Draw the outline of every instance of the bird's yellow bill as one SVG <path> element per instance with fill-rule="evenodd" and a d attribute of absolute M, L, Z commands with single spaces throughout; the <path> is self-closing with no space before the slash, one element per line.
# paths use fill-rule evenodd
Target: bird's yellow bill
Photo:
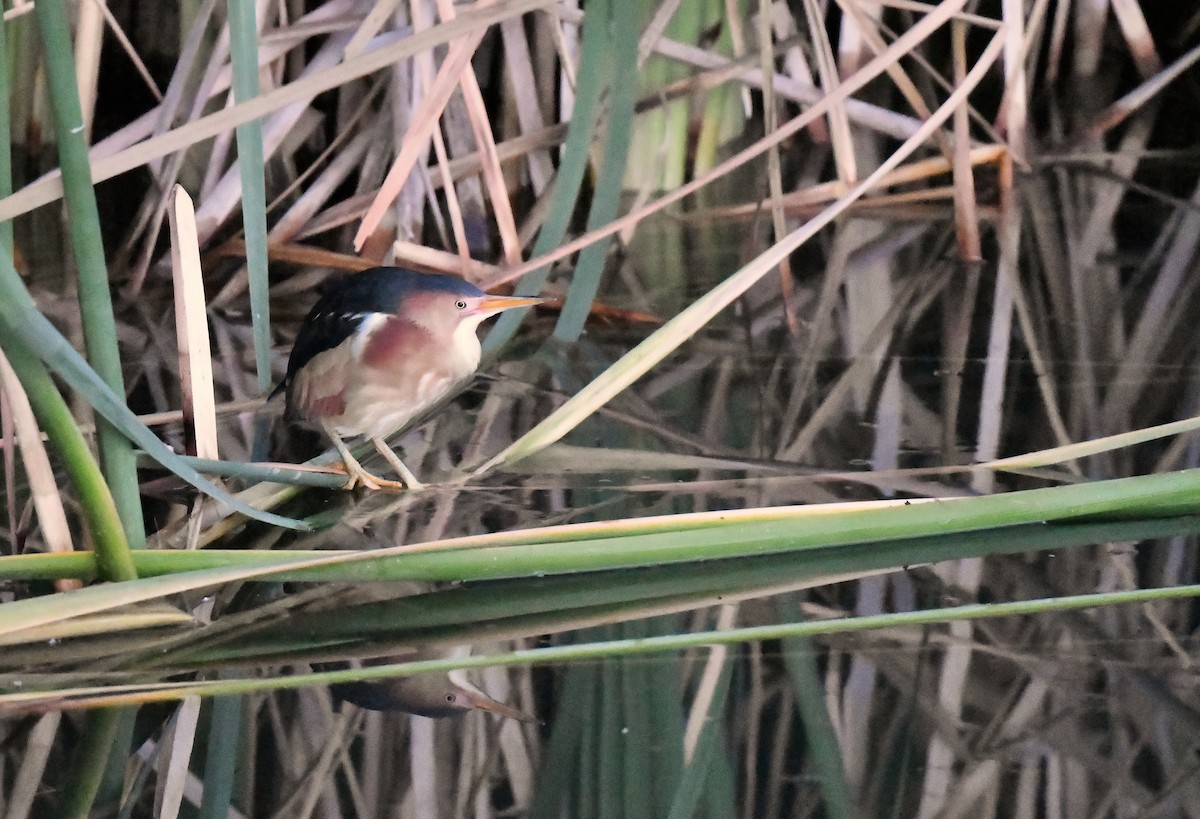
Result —
<path fill-rule="evenodd" d="M 460 696 L 466 699 L 474 709 L 483 711 L 527 723 L 539 722 L 537 718 L 504 703 L 493 699 L 482 693 L 467 689 L 460 692 Z"/>
<path fill-rule="evenodd" d="M 532 306 L 543 303 L 546 299 L 534 297 L 496 296 L 488 295 L 480 302 L 479 309 L 486 312 L 505 310 L 519 307 Z"/>

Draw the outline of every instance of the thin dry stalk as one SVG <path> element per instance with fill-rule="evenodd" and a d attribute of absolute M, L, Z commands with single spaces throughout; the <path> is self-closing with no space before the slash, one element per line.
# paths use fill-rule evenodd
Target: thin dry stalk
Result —
<path fill-rule="evenodd" d="M 853 29 L 856 35 L 862 38 L 862 42 L 875 54 L 881 54 L 886 48 L 886 44 L 878 32 L 878 17 L 868 17 L 858 3 L 838 0 L 838 5 L 854 24 Z M 931 111 L 916 86 L 901 64 L 897 62 L 888 67 L 888 75 L 916 115 L 923 120 L 931 116 Z M 939 145 L 943 153 L 950 157 L 951 151 L 949 142 L 941 132 L 936 133 Z M 957 27 L 965 24 L 956 18 L 952 23 Z M 846 71 L 847 67 L 843 62 L 842 71 Z M 850 29 L 844 26 L 844 31 Z"/>
<path fill-rule="evenodd" d="M 1019 241 L 1019 215 L 1011 182 L 1012 161 L 1004 163 L 1010 174 L 1002 180 L 1001 252 L 995 289 L 976 445 L 976 460 L 990 460 L 996 457 L 1003 418 L 1002 407 L 1007 378 L 1005 373 L 1010 363 L 1010 346 L 1014 308 L 1014 291 L 1019 285 L 1016 270 Z M 949 631 L 954 642 L 945 653 L 938 673 L 937 702 L 943 713 L 957 719 L 963 706 L 973 651 L 972 625 L 960 620 L 951 624 Z M 955 736 L 939 732 L 933 736 L 927 748 L 918 817 L 926 819 L 942 812 L 950 796 L 957 753 Z M 984 562 L 972 558 L 939 567 L 946 583 L 972 598 L 979 592 Z M 977 491 L 988 492 L 992 489 L 993 475 L 973 474 L 971 483 Z M 1006 55 L 1012 41 L 1005 37 Z"/>
<path fill-rule="evenodd" d="M 761 69 L 747 67 L 726 57 L 695 46 L 663 38 L 655 48 L 657 54 L 711 72 L 712 76 L 706 83 L 732 80 L 744 83 L 747 87 L 762 89 L 767 83 Z M 847 117 L 854 122 L 898 139 L 904 139 L 916 130 L 920 120 L 854 98 L 847 98 L 844 105 Z M 772 74 L 770 83 L 778 97 L 803 105 L 818 104 L 824 95 L 809 79 L 807 70 L 789 75 Z"/>
<path fill-rule="evenodd" d="M 1136 0 L 1110 0 L 1112 8 L 1136 68 L 1143 78 L 1149 78 L 1161 71 L 1163 67 L 1162 61 L 1159 55 L 1141 8 Z"/>
<path fill-rule="evenodd" d="M 965 4 L 965 0 L 946 0 L 934 12 L 911 28 L 884 53 L 871 60 L 851 77 L 845 78 L 838 86 L 806 112 L 727 160 L 713 167 L 710 171 L 639 209 L 630 212 L 605 226 L 565 244 L 553 251 L 508 271 L 502 276 L 487 282 L 486 290 L 517 279 L 526 273 L 565 258 L 593 243 L 625 230 L 691 194 L 713 181 L 731 172 L 794 134 L 818 116 L 824 114 L 884 71 L 886 66 L 897 59 L 947 21 Z"/>
<path fill-rule="evenodd" d="M 316 172 L 322 165 L 321 159 L 332 156 L 332 160 L 328 165 L 269 231 L 269 239 L 273 244 L 286 242 L 294 238 L 313 218 L 339 187 L 360 168 L 363 159 L 371 145 L 381 132 L 380 123 L 376 121 L 356 134 L 345 143 L 339 142 L 342 135 L 350 136 L 354 131 L 345 131 L 306 172 Z M 284 191 L 275 200 L 274 204 L 284 200 L 291 191 Z M 298 187 L 306 179 L 300 178 L 293 185 Z"/>
<path fill-rule="evenodd" d="M 456 19 L 394 42 L 386 43 L 361 55 L 269 91 L 254 99 L 225 108 L 162 134 L 137 142 L 107 155 L 99 150 L 101 143 L 90 150 L 92 177 L 97 183 L 218 135 L 231 133 L 235 126 L 270 114 L 295 103 L 306 102 L 323 92 L 392 65 L 399 60 L 463 36 L 474 36 L 493 24 L 551 4 L 554 0 L 498 0 L 494 5 L 460 14 Z M 10 219 L 62 197 L 61 175 L 54 172 L 0 200 L 0 220 Z M 152 114 L 138 119 L 147 130 L 155 118 Z M 123 135 L 126 140 L 138 133 L 134 130 Z M 118 143 L 106 146 L 109 152 Z"/>
<path fill-rule="evenodd" d="M 642 66 L 654 50 L 681 4 L 682 0 L 662 0 L 656 11 L 644 30 L 639 40 L 638 53 L 638 66 Z"/>
<path fill-rule="evenodd" d="M 175 714 L 169 740 L 169 748 L 161 763 L 163 769 L 160 774 L 158 799 L 156 809 L 156 816 L 166 819 L 175 819 L 178 815 L 184 799 L 189 771 L 189 765 L 198 724 L 201 702 L 200 697 L 185 697 Z"/>
<path fill-rule="evenodd" d="M 828 112 L 831 146 L 838 178 L 844 187 L 852 185 L 858 181 L 857 163 L 844 101 L 840 99 L 831 105 Z M 839 68 L 833 54 L 833 49 L 828 37 L 821 12 L 815 0 L 804 0 L 804 7 L 809 33 L 813 41 L 817 70 L 824 96 L 828 96 L 830 92 L 838 84 Z M 850 74 L 861 68 L 858 64 L 851 63 L 842 67 L 845 74 Z M 850 40 L 845 35 L 848 20 L 843 18 L 843 44 Z M 888 66 L 895 65 L 889 61 Z"/>
<path fill-rule="evenodd" d="M 521 246 L 517 233 L 516 223 L 496 148 L 496 141 L 492 131 L 485 102 L 473 69 L 462 71 L 459 84 L 464 100 L 482 165 L 482 175 L 492 203 L 504 257 L 509 264 L 519 263 L 521 256 Z M 437 0 L 440 15 L 444 21 L 453 20 L 456 14 L 451 0 Z"/>
<path fill-rule="evenodd" d="M 967 105 L 965 101 L 954 113 L 954 141 L 953 146 L 955 221 L 956 234 L 960 260 L 969 263 L 976 263 L 982 260 L 981 241 L 979 231 L 974 181 L 970 152 L 970 137 Z M 951 26 L 955 84 L 961 83 L 966 76 L 966 33 L 961 23 L 953 22 Z"/>
<path fill-rule="evenodd" d="M 518 19 L 502 22 L 500 29 L 503 42 L 509 87 L 520 133 L 526 135 L 538 134 L 545 130 L 546 122 L 539 100 L 539 88 L 524 27 Z M 550 154 L 546 149 L 534 149 L 524 156 L 528 166 L 530 185 L 535 196 L 543 196 L 555 173 Z M 501 157 L 497 149 L 497 161 Z"/>
<path fill-rule="evenodd" d="M 684 737 L 684 761 L 687 765 L 692 759 L 704 727 L 710 720 L 714 697 L 723 666 L 728 660 L 728 645 L 715 645 L 709 651 L 705 660 L 688 717 Z M 717 617 L 716 628 L 721 631 L 733 628 L 739 609 L 738 605 L 721 605 Z"/>
<path fill-rule="evenodd" d="M 1171 336 L 1165 329 L 1174 325 L 1188 311 L 1183 307 L 1190 303 L 1185 297 L 1195 286 L 1190 276 L 1196 253 L 1200 243 L 1200 209 L 1193 209 L 1185 212 L 1179 217 L 1159 266 L 1158 274 L 1139 314 L 1130 339 L 1122 354 L 1109 391 L 1102 406 L 1101 417 L 1107 422 L 1124 429 L 1129 422 L 1130 413 L 1139 396 L 1143 395 L 1153 371 L 1145 363 L 1158 360 Z M 1200 207 L 1200 186 L 1196 186 L 1191 198 L 1193 205 Z"/>
<path fill-rule="evenodd" d="M 104 30 L 104 18 L 101 12 L 101 2 L 97 1 L 85 2 L 80 5 L 75 33 L 75 57 L 76 77 L 85 133 L 90 133 L 96 103 L 98 75 Z"/>
<path fill-rule="evenodd" d="M 782 203 L 783 189 L 781 163 L 778 145 L 769 148 L 767 155 L 767 178 L 774 240 L 779 241 L 788 232 Z M 760 0 L 757 18 L 759 50 L 764 77 L 774 73 L 771 10 L 776 7 L 768 0 Z M 794 286 L 790 261 L 784 258 L 779 267 L 780 289 L 786 323 L 792 338 L 799 337 L 800 329 L 793 297 Z M 768 134 L 778 127 L 778 112 L 772 84 L 765 84 L 763 90 L 764 128 Z"/>
<path fill-rule="evenodd" d="M 1082 131 L 1078 141 L 1085 144 L 1102 137 L 1104 133 L 1117 126 L 1200 60 L 1200 43 L 1179 57 L 1166 68 L 1126 94 L 1099 113 Z"/>
<path fill-rule="evenodd" d="M 98 7 L 108 28 L 131 62 L 146 87 L 159 103 L 163 102 L 164 96 L 142 58 L 133 45 L 108 6 L 107 0 L 90 0 L 90 4 Z M 78 28 L 76 38 L 80 37 Z M 81 8 L 81 17 L 85 14 Z M 97 63 L 97 77 L 99 67 Z M 90 119 L 85 113 L 85 118 Z"/>
<path fill-rule="evenodd" d="M 40 716 L 30 731 L 23 752 L 21 762 L 5 802 L 5 816 L 9 819 L 26 819 L 30 816 L 34 800 L 41 787 L 49 758 L 54 746 L 54 742 L 62 716 L 61 712 L 53 711 Z"/>
<path fill-rule="evenodd" d="M 345 709 L 336 714 L 330 709 L 322 715 L 327 724 L 323 728 L 324 743 L 320 747 L 320 753 L 307 773 L 305 786 L 299 791 L 303 796 L 301 803 L 293 815 L 298 819 L 309 819 L 317 809 L 318 803 L 323 797 L 329 805 L 336 805 L 337 801 L 332 792 L 334 781 L 333 772 L 340 762 L 354 736 L 355 729 L 361 718 L 361 712 Z M 326 695 L 323 702 L 331 705 L 330 698 Z"/>
<path fill-rule="evenodd" d="M 1006 136 L 1009 150 L 1014 160 L 1021 165 L 1025 164 L 1028 150 L 1026 133 L 1028 98 L 1025 55 L 1025 30 L 1024 3 L 1020 0 L 1003 0 L 1002 7 L 1006 33 L 1004 62 L 1005 70 L 1004 99 L 997 124 L 998 129 Z"/>
<path fill-rule="evenodd" d="M 470 70 L 470 61 L 486 32 L 480 29 L 451 42 L 447 55 L 417 110 L 413 114 L 409 129 L 400 141 L 401 149 L 374 200 L 364 216 L 354 239 L 355 250 L 361 250 L 368 237 L 378 228 L 387 208 L 400 193 L 420 153 L 427 143 L 454 91 L 462 81 L 465 71 Z"/>
<path fill-rule="evenodd" d="M 393 16 L 393 12 L 399 5 L 400 0 L 378 0 L 370 8 L 344 49 L 344 58 L 348 59 L 359 56 Z"/>

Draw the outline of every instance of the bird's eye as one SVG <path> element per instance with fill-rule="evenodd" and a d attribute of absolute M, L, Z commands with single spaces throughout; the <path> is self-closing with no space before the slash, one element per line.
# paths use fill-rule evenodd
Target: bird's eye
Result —
<path fill-rule="evenodd" d="M 467 303 L 463 300 L 457 300 L 455 303 L 456 309 L 463 310 L 467 308 Z"/>
<path fill-rule="evenodd" d="M 446 696 L 446 701 L 449 703 L 454 703 L 456 700 L 456 695 L 452 693 Z"/>

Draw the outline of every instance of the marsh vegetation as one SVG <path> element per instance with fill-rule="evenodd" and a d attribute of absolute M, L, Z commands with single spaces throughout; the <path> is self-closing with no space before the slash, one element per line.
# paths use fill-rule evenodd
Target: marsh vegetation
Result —
<path fill-rule="evenodd" d="M 8 108 L 0 127 L 0 331 L 5 507 L 0 514 L 0 815 L 21 816 L 929 817 L 1194 816 L 1200 803 L 1196 677 L 1198 341 L 1200 213 L 1200 15 L 1186 4 L 813 0 L 571 0 L 99 3 L 40 0 L 6 7 L 0 57 Z M 300 321 L 333 277 L 383 263 L 458 274 L 489 290 L 549 296 L 550 305 L 485 327 L 483 375 L 394 442 L 428 488 L 415 493 L 344 492 L 323 438 L 284 424 L 266 395 L 281 376 Z M 477 714 L 441 721 L 339 704 L 328 685 L 467 668 L 475 686 L 542 721 L 528 724 Z"/>

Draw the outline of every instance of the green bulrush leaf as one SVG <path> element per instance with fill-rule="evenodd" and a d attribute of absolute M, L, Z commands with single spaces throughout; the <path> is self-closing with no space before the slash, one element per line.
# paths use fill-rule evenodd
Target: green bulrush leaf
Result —
<path fill-rule="evenodd" d="M 598 712 L 600 695 L 600 669 L 596 663 L 578 670 L 578 681 L 584 688 L 582 709 L 569 717 L 580 723 L 580 738 L 578 750 L 578 763 L 574 795 L 575 811 L 567 810 L 568 815 L 574 814 L 582 819 L 606 819 L 598 813 L 598 796 L 596 772 L 599 764 L 597 759 L 599 728 Z"/>
<path fill-rule="evenodd" d="M 47 56 L 47 75 L 51 90 L 65 194 L 80 278 L 80 298 L 87 344 L 93 370 L 37 311 L 11 263 L 11 255 L 0 259 L 0 335 L 0 344 L 15 336 L 82 394 L 99 413 L 98 438 L 106 477 L 130 544 L 136 548 L 145 544 L 132 441 L 182 479 L 247 516 L 289 528 L 305 528 L 299 522 L 251 508 L 211 484 L 176 456 L 133 416 L 120 397 L 124 393 L 111 299 L 78 97 L 68 27 L 60 0 L 52 0 L 36 9 Z"/>
<path fill-rule="evenodd" d="M 225 567 L 160 577 L 143 577 L 119 583 L 100 584 L 47 596 L 28 598 L 0 605 L 0 634 L 10 634 L 56 622 L 69 617 L 108 610 L 191 590 L 217 586 L 254 577 L 266 576 L 283 567 Z M 326 554 L 322 557 L 301 557 L 295 559 L 297 565 L 318 565 L 332 560 L 336 562 L 344 558 Z M 162 553 L 156 550 L 139 550 L 134 553 L 135 558 Z"/>
<path fill-rule="evenodd" d="M 623 725 L 620 695 L 619 672 L 622 661 L 615 659 L 602 661 L 598 672 L 599 691 L 599 707 L 596 712 L 597 734 L 597 765 L 589 773 L 595 780 L 599 817 L 620 816 L 622 803 L 624 745 L 621 729 Z M 600 630 L 599 638 L 606 641 L 617 638 L 620 632 L 615 626 L 607 626 Z"/>
<path fill-rule="evenodd" d="M 329 489 L 339 489 L 345 487 L 347 479 L 344 474 L 316 469 L 308 469 L 279 464 L 250 463 L 200 458 L 192 456 L 179 456 L 182 460 L 199 471 L 207 474 L 239 478 L 252 482 L 261 482 L 287 484 L 294 486 L 319 487 Z M 308 463 L 313 466 L 317 466 L 319 462 L 327 462 L 337 458 L 336 453 L 333 458 L 319 457 Z"/>
<path fill-rule="evenodd" d="M 693 160 L 693 176 L 699 176 L 709 171 L 716 165 L 720 148 L 724 143 L 740 134 L 744 126 L 746 114 L 743 104 L 744 87 L 727 83 L 710 90 L 704 102 Z M 716 51 L 726 57 L 734 57 L 731 27 L 724 19 L 729 5 L 723 0 L 710 1 L 710 13 L 716 21 L 722 21 L 721 34 L 715 46 Z M 744 19 L 744 2 L 735 2 L 735 13 Z"/>
<path fill-rule="evenodd" d="M 243 698 L 236 696 L 214 698 L 209 709 L 210 728 L 207 736 L 204 769 L 204 794 L 199 815 L 203 819 L 224 819 L 229 816 L 232 802 L 241 740 L 242 706 Z"/>
<path fill-rule="evenodd" d="M 62 456 L 81 500 L 82 507 L 96 550 L 97 573 L 112 580 L 136 576 L 128 551 L 123 525 L 103 476 L 64 401 L 39 360 L 20 341 L 3 344 L 31 400 L 41 424 Z M 11 138 L 9 107 L 9 62 L 6 24 L 0 16 L 0 101 L 5 101 L 0 106 L 0 198 L 12 193 Z M 0 257 L 6 260 L 13 258 L 13 226 L 11 220 L 0 221 Z M 0 342 L 4 341 L 4 333 L 0 330 Z"/>
<path fill-rule="evenodd" d="M 783 654 L 802 721 L 808 747 L 806 757 L 820 786 L 828 816 L 832 819 L 856 819 L 859 814 L 846 780 L 844 764 L 835 731 L 827 709 L 824 684 L 817 670 L 816 647 L 811 638 L 806 636 L 796 636 L 782 641 Z M 802 619 L 800 610 L 793 599 L 781 598 L 775 602 L 781 619 L 794 622 Z"/>
<path fill-rule="evenodd" d="M 627 187 L 633 189 L 672 190 L 685 182 L 689 140 L 690 99 L 680 99 L 654 109 L 638 117 L 632 141 L 633 146 L 626 178 Z M 706 0 L 682 0 L 665 29 L 664 35 L 669 39 L 692 45 L 699 44 L 706 8 Z M 657 92 L 674 82 L 685 79 L 689 74 L 689 67 L 652 53 L 646 60 L 641 75 L 640 94 L 644 96 Z"/>
<path fill-rule="evenodd" d="M 4 331 L 0 320 L 0 340 L 29 397 L 41 425 L 62 458 L 79 497 L 95 550 L 96 573 L 103 578 L 116 580 L 136 577 L 123 524 L 103 475 L 66 404 L 42 363 L 22 342 Z M 0 104 L 0 196 L 8 196 L 12 191 L 10 118 L 7 104 Z M 9 96 L 7 28 L 0 18 L 0 100 L 7 101 Z M 13 252 L 12 222 L 7 220 L 0 223 L 0 256 L 5 261 L 0 267 L 8 268 Z"/>
<path fill-rule="evenodd" d="M 615 67 L 612 84 L 603 158 L 587 223 L 589 231 L 611 222 L 617 214 L 622 197 L 624 173 L 629 149 L 636 97 L 637 51 L 637 16 L 625 7 L 605 6 L 609 16 L 602 28 L 611 35 L 607 50 L 615 55 Z M 582 332 L 600 283 L 608 250 L 608 242 L 598 242 L 587 247 L 580 254 L 554 334 L 557 339 L 568 342 L 576 341 Z M 604 13 L 590 7 L 589 14 Z"/>
<path fill-rule="evenodd" d="M 61 0 L 50 0 L 34 7 L 45 53 L 45 66 L 71 235 L 79 281 L 79 297 L 84 338 L 91 366 L 113 393 L 124 396 L 125 391 L 111 295 L 81 107 L 78 96 L 75 65 L 67 18 Z M 134 452 L 129 440 L 106 418 L 97 419 L 97 439 L 102 467 L 131 547 L 140 549 L 146 544 Z"/>
<path fill-rule="evenodd" d="M 89 402 L 94 409 L 147 454 L 180 478 L 206 494 L 247 516 L 274 525 L 295 529 L 307 529 L 306 525 L 298 521 L 253 508 L 211 483 L 154 435 L 129 409 L 119 395 L 108 386 L 49 321 L 40 313 L 12 264 L 11 258 L 0 256 L 0 345 L 7 349 L 13 344 L 23 344 Z"/>
<path fill-rule="evenodd" d="M 960 558 L 1066 548 L 1093 543 L 1167 537 L 1200 530 L 1197 518 L 1147 522 L 1030 526 L 797 552 L 621 570 L 480 582 L 401 598 L 357 603 L 353 591 L 331 618 L 327 612 L 293 611 L 281 620 L 264 623 L 254 613 L 241 620 L 224 617 L 220 626 L 135 649 L 120 642 L 102 652 L 136 666 L 178 671 L 248 660 L 272 664 L 302 660 L 311 654 L 401 644 L 408 647 L 467 643 L 503 634 L 518 637 L 560 632 L 591 624 L 622 621 L 810 587 L 893 569 Z M 656 662 L 649 671 L 654 679 L 639 691 L 652 693 L 651 715 L 662 724 L 653 729 L 651 737 L 676 736 L 671 720 L 678 716 L 678 670 Z M 8 669 L 50 662 L 75 662 L 69 646 L 43 650 L 30 646 L 18 657 L 8 656 Z M 672 743 L 655 741 L 654 769 L 661 772 L 653 784 L 657 795 L 675 792 L 668 774 L 681 766 L 669 753 Z M 655 635 L 678 630 L 677 614 L 651 619 Z M 666 812 L 667 805 L 656 799 L 658 816 Z"/>
<path fill-rule="evenodd" d="M 720 817 L 732 817 L 737 815 L 736 795 L 737 791 L 736 777 L 728 749 L 728 742 L 725 720 L 717 719 L 713 726 L 714 755 L 709 765 L 702 798 L 702 808 L 709 819 Z"/>
<path fill-rule="evenodd" d="M 657 772 L 652 760 L 652 746 L 665 741 L 665 735 L 651 733 L 651 716 L 654 706 L 654 693 L 648 672 L 647 663 L 623 661 L 621 665 L 620 685 L 623 729 L 621 739 L 623 754 L 622 787 L 624 816 L 653 815 L 652 782 Z M 636 639 L 647 635 L 647 623 L 639 620 L 623 624 L 622 630 L 625 638 Z"/>
<path fill-rule="evenodd" d="M 111 754 L 98 788 L 97 801 L 104 805 L 115 805 L 119 803 L 124 790 L 127 763 L 129 758 L 122 754 Z M 131 748 L 136 728 L 137 708 L 120 708 L 113 743 L 114 748 Z"/>
<path fill-rule="evenodd" d="M 27 394 L 41 426 L 61 456 L 77 493 L 94 547 L 94 562 L 96 574 L 104 580 L 129 580 L 138 577 L 125 532 L 108 486 L 69 408 L 42 363 L 16 338 L 8 338 L 4 345 L 9 360 Z M 0 338 L 4 337 L 3 326 L 0 322 Z"/>
<path fill-rule="evenodd" d="M 661 190 L 670 191 L 683 185 L 687 180 L 687 166 L 690 153 L 691 127 L 693 119 L 690 100 L 682 99 L 667 106 L 664 139 L 661 147 L 656 146 L 656 152 L 661 151 Z M 706 13 L 706 0 L 683 0 L 667 28 L 667 36 L 692 45 L 701 45 Z M 668 62 L 666 77 L 668 82 L 682 81 L 690 75 L 690 68 L 670 59 L 654 57 Z"/>
<path fill-rule="evenodd" d="M 76 72 L 66 14 L 61 0 L 48 0 L 34 7 L 44 50 L 46 76 L 52 110 L 66 205 L 79 282 L 78 291 L 84 340 L 94 372 L 113 393 L 123 396 L 125 391 L 108 275 L 88 155 L 88 147 L 76 82 Z M 82 502 L 89 511 L 101 578 L 120 582 L 137 578 L 129 556 L 130 548 L 145 546 L 145 533 L 134 453 L 129 441 L 104 418 L 97 418 L 97 441 L 103 476 L 98 473 L 60 394 L 28 348 L 9 339 L 8 349 L 20 360 L 27 392 L 38 392 L 39 419 L 60 446 Z M 74 760 L 64 799 L 64 816 L 85 817 L 95 800 L 121 727 L 130 718 L 119 710 L 104 709 L 90 716 Z M 116 749 L 121 757 L 128 749 Z"/>
<path fill-rule="evenodd" d="M 848 567 L 838 563 L 838 570 L 853 570 L 968 557 L 1004 549 L 970 541 L 972 535 L 1013 539 L 1043 532 L 1053 536 L 1063 526 L 1088 524 L 1087 517 L 1107 516 L 1107 523 L 1090 520 L 1101 540 L 1107 526 L 1117 526 L 1122 516 L 1135 527 L 1180 526 L 1187 532 L 1190 519 L 1164 522 L 1200 511 L 1200 469 L 1178 473 L 1144 476 L 986 496 L 836 510 L 827 507 L 812 515 L 803 507 L 763 510 L 760 516 L 705 517 L 702 529 L 694 516 L 681 516 L 688 523 L 672 529 L 673 516 L 650 518 L 626 530 L 584 526 L 559 527 L 539 537 L 537 529 L 331 555 L 329 551 L 140 551 L 132 555 L 141 577 L 206 570 L 257 573 L 275 571 L 277 580 L 352 582 L 366 580 L 454 581 L 524 577 L 816 550 L 835 562 L 845 546 L 856 544 L 882 552 L 890 562 Z M 29 555 L 0 558 L 0 580 L 92 576 L 95 570 L 92 556 L 84 554 Z M 948 538 L 949 546 L 926 552 L 906 548 L 905 540 L 934 536 Z M 321 558 L 319 568 L 296 568 L 295 561 Z M 1022 550 L 1039 547 L 1009 543 L 1009 547 Z M 228 580 L 198 582 L 187 589 Z"/>
<path fill-rule="evenodd" d="M 205 632 L 172 648 L 169 654 L 155 653 L 153 665 L 163 668 L 217 663 L 253 657 L 276 657 L 280 652 L 312 650 L 329 645 L 355 645 L 372 640 L 400 640 L 409 645 L 434 642 L 460 644 L 475 638 L 491 639 L 498 633 L 525 635 L 577 628 L 580 623 L 612 622 L 667 610 L 679 611 L 737 596 L 758 596 L 868 572 L 965 557 L 1054 549 L 1114 540 L 1125 541 L 1195 532 L 1200 525 L 1195 517 L 1169 520 L 1025 526 L 971 534 L 947 534 L 928 538 L 803 551 L 716 563 L 700 561 L 601 575 L 594 573 L 541 578 L 527 577 L 341 609 L 337 618 L 296 611 L 284 622 L 258 626 L 229 645 L 209 646 Z M 98 586 L 48 599 L 41 598 L 0 606 L 0 625 L 6 633 L 161 595 L 245 579 L 268 572 L 264 568 L 219 570 Z M 340 562 L 374 560 L 374 553 L 323 554 L 327 571 Z M 388 561 L 391 571 L 374 579 L 398 579 L 412 575 L 401 561 Z M 605 549 L 603 541 L 571 545 L 570 553 Z M 67 648 L 57 648 L 45 661 L 65 661 Z M 671 683 L 657 678 L 652 689 L 671 689 Z M 158 555 L 156 551 L 139 551 L 135 560 Z M 660 702 L 651 712 L 659 719 L 665 706 Z M 0 559 L 0 568 L 24 557 Z M 313 559 L 303 553 L 292 559 Z M 655 765 L 665 771 L 666 759 Z M 741 543 L 743 554 L 754 554 Z"/>
<path fill-rule="evenodd" d="M 533 257 L 544 255 L 561 244 L 569 227 L 587 167 L 602 95 L 612 82 L 614 67 L 610 42 L 606 34 L 609 21 L 610 0 L 597 0 L 588 6 L 584 21 L 579 70 L 577 76 L 575 104 L 569 124 L 560 164 L 554 182 L 550 214 L 540 231 L 532 252 Z M 484 350 L 489 352 L 498 348 L 513 336 L 528 310 L 516 309 L 501 314 L 484 340 Z M 515 289 L 516 295 L 536 296 L 543 289 L 551 268 L 546 266 L 529 272 L 521 280 Z"/>
<path fill-rule="evenodd" d="M 646 674 L 649 680 L 648 699 L 651 710 L 651 718 L 648 729 L 652 744 L 654 778 L 652 783 L 654 815 L 665 816 L 669 811 L 679 787 L 684 767 L 683 742 L 686 726 L 682 705 L 684 694 L 684 676 L 681 657 L 675 656 L 647 665 Z M 682 618 L 672 615 L 647 620 L 647 633 L 637 639 L 674 634 L 685 627 Z M 656 741 L 660 737 L 668 737 L 670 741 Z"/>
<path fill-rule="evenodd" d="M 258 693 L 345 682 L 380 680 L 422 673 L 441 673 L 458 669 L 518 666 L 585 661 L 671 652 L 692 648 L 873 630 L 917 627 L 956 621 L 1030 615 L 1079 610 L 1119 604 L 1138 604 L 1200 596 L 1200 584 L 1183 586 L 1098 593 L 1003 603 L 972 604 L 955 607 L 794 623 L 773 624 L 715 631 L 517 650 L 500 654 L 435 659 L 268 678 L 210 680 L 195 682 L 136 684 L 0 694 L 0 711 L 11 707 L 44 705 L 65 708 L 74 704 L 63 696 L 82 700 L 73 705 L 106 706 L 119 702 L 175 701 L 189 695 L 206 696 Z M 109 698 L 103 703 L 84 699 L 98 696 Z"/>
<path fill-rule="evenodd" d="M 724 707 L 734 664 L 732 658 L 726 658 L 722 665 L 705 723 L 691 759 L 684 768 L 667 819 L 689 819 L 694 816 L 704 794 L 709 772 L 721 750 L 718 740 L 720 733 L 718 728 L 722 721 L 719 716 L 720 710 Z"/>
<path fill-rule="evenodd" d="M 261 119 L 253 119 L 236 127 L 239 171 L 242 185 L 242 205 L 249 292 L 257 377 L 259 390 L 265 394 L 271 388 L 268 252 L 264 164 Z M 229 0 L 229 23 L 233 90 L 236 103 L 244 103 L 259 96 L 259 64 L 254 0 Z"/>
<path fill-rule="evenodd" d="M 590 722 L 589 693 L 590 668 L 572 667 L 557 676 L 558 684 L 554 699 L 557 704 L 556 714 L 543 757 L 554 764 L 543 764 L 537 778 L 533 800 L 529 812 L 530 819 L 557 819 L 563 815 L 563 804 L 572 783 L 577 781 L 580 775 L 579 766 L 583 727 L 586 722 Z"/>
<path fill-rule="evenodd" d="M 103 780 L 110 755 L 126 718 L 126 708 L 99 708 L 90 713 L 83 740 L 73 757 L 60 815 L 65 819 L 85 819 L 90 813 Z"/>
<path fill-rule="evenodd" d="M 11 195 L 13 188 L 12 178 L 11 137 L 11 117 L 8 103 L 11 91 L 9 66 L 10 54 L 8 46 L 8 27 L 0 14 L 0 102 L 0 159 L 0 199 Z M 13 258 L 13 225 L 11 220 L 2 220 L 0 224 L 0 254 L 7 258 Z"/>

